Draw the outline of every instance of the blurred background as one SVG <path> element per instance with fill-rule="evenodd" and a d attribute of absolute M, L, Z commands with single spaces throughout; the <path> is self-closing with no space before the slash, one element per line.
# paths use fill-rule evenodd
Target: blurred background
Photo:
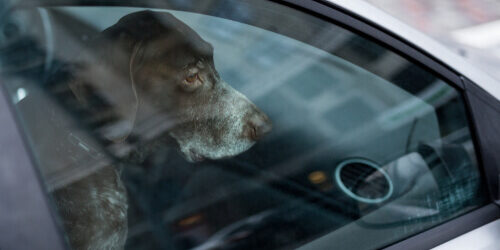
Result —
<path fill-rule="evenodd" d="M 437 1 L 433 0 L 365 0 L 395 17 L 434 38 L 468 59 L 473 64 L 478 66 L 497 79 L 500 79 L 500 72 L 498 69 L 500 66 L 500 1 L 496 0 L 441 0 Z"/>

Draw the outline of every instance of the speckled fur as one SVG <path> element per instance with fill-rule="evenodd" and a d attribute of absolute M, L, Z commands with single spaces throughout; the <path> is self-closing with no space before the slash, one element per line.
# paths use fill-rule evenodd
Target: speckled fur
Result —
<path fill-rule="evenodd" d="M 64 224 L 65 229 L 71 246 L 75 249 L 122 249 L 125 243 L 127 232 L 127 208 L 128 206 L 125 188 L 116 169 L 112 166 L 107 166 L 84 178 L 64 188 L 54 192 L 54 197 Z"/>

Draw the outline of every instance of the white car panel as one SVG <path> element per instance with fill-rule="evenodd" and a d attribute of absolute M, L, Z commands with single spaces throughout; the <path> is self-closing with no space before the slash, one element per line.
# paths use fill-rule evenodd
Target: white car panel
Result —
<path fill-rule="evenodd" d="M 407 25 L 370 4 L 364 1 L 358 0 L 326 0 L 332 3 L 342 7 L 392 32 L 405 39 L 417 47 L 436 57 L 446 65 L 468 78 L 488 92 L 500 101 L 500 83 L 486 73 L 479 70 L 457 54 L 454 53 L 444 46 L 426 35 Z"/>

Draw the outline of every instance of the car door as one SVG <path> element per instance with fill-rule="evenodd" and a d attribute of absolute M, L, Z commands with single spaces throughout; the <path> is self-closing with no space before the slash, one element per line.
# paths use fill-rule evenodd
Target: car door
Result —
<path fill-rule="evenodd" d="M 2 126 L 3 182 L 0 191 L 3 195 L 2 230 L 6 236 L 0 246 L 23 249 L 44 246 L 48 249 L 60 249 L 73 243 L 61 203 L 54 194 L 95 173 L 104 165 L 120 166 L 119 174 L 128 194 L 128 231 L 125 249 L 266 249 L 289 248 L 316 249 L 414 249 L 431 248 L 499 218 L 498 197 L 498 151 L 500 139 L 495 131 L 499 124 L 497 99 L 464 75 L 438 60 L 440 55 L 430 55 L 414 44 L 354 13 L 334 4 L 320 1 L 239 1 L 211 0 L 202 4 L 194 1 L 77 3 L 21 2 L 10 9 L 3 22 L 2 53 Z M 183 158 L 174 145 L 158 142 L 165 133 L 163 116 L 146 114 L 132 140 L 114 143 L 105 136 L 124 127 L 118 115 L 105 116 L 120 107 L 106 99 L 109 89 L 88 89 L 86 95 L 92 97 L 92 105 L 82 107 L 64 79 L 69 68 L 79 64 L 79 53 L 90 48 L 87 42 L 125 16 L 146 9 L 169 13 L 191 28 L 214 47 L 214 62 L 220 77 L 257 105 L 273 121 L 273 130 L 249 149 L 230 159 L 218 159 L 193 164 Z"/>

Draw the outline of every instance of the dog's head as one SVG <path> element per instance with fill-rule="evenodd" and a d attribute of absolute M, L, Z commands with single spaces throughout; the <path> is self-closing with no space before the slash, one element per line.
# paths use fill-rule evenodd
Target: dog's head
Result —
<path fill-rule="evenodd" d="M 205 41 L 192 29 L 169 13 L 142 11 L 124 16 L 114 25 L 103 31 L 101 40 L 105 41 L 100 48 L 102 53 L 96 70 L 108 76 L 100 77 L 93 74 L 94 81 L 120 82 L 120 88 L 117 83 L 109 89 L 121 97 L 120 106 L 122 115 L 137 125 L 155 117 L 168 117 L 168 134 L 176 140 L 185 158 L 190 161 L 198 161 L 205 158 L 217 159 L 236 155 L 250 148 L 257 140 L 270 131 L 271 125 L 269 118 L 242 94 L 223 81 L 215 68 L 213 57 L 213 47 Z M 127 76 L 110 78 L 109 71 L 116 71 L 118 75 Z M 131 94 L 120 89 L 130 89 Z"/>

